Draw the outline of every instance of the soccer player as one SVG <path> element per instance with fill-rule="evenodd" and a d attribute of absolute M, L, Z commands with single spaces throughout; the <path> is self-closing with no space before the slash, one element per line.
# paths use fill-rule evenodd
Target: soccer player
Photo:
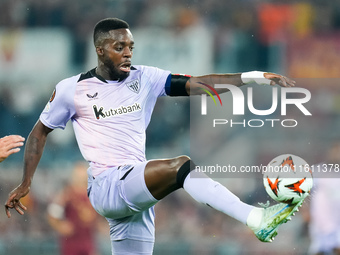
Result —
<path fill-rule="evenodd" d="M 19 147 L 23 146 L 25 139 L 24 137 L 17 135 L 10 135 L 8 136 L 7 136 L 0 138 L 0 162 L 4 161 L 6 158 L 12 154 L 16 153 L 20 151 L 20 149 Z"/>
<path fill-rule="evenodd" d="M 98 214 L 94 210 L 88 199 L 86 192 L 87 183 L 86 162 L 77 162 L 74 167 L 68 183 L 54 198 L 47 208 L 48 216 L 48 221 L 53 229 L 56 230 L 59 235 L 60 255 L 94 255 L 98 254 L 96 250 L 96 239 L 95 241 L 97 225 L 99 225 L 98 218 Z"/>
<path fill-rule="evenodd" d="M 24 159 L 23 182 L 11 192 L 5 205 L 7 216 L 11 216 L 10 209 L 14 209 L 22 215 L 26 208 L 20 201 L 29 191 L 34 173 L 41 157 L 47 136 L 53 129 L 65 127 L 66 123 L 71 119 L 81 153 L 90 165 L 88 172 L 88 196 L 95 210 L 109 221 L 113 254 L 152 254 L 154 243 L 154 205 L 173 191 L 182 188 L 199 202 L 207 204 L 249 226 L 261 241 L 268 242 L 277 234 L 277 228 L 289 219 L 302 203 L 295 205 L 279 204 L 265 208 L 257 208 L 244 203 L 225 187 L 209 178 L 190 178 L 189 173 L 196 168 L 189 156 L 180 156 L 175 158 L 147 161 L 145 157 L 145 132 L 158 96 L 185 96 L 202 94 L 201 88 L 206 88 L 202 83 L 212 86 L 216 84 L 230 84 L 238 86 L 254 82 L 260 84 L 287 86 L 294 86 L 294 81 L 281 75 L 256 71 L 236 74 L 217 74 L 198 76 L 173 75 L 168 71 L 148 66 L 132 65 L 131 61 L 134 47 L 134 39 L 126 22 L 115 18 L 108 18 L 97 23 L 94 29 L 94 44 L 98 59 L 97 67 L 87 72 L 63 80 L 59 83 L 28 138 Z M 226 89 L 216 89 L 218 93 L 228 92 Z"/>

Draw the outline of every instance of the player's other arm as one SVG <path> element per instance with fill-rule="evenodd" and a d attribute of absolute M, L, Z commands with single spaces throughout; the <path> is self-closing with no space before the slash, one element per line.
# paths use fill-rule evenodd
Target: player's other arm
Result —
<path fill-rule="evenodd" d="M 2 138 L 0 138 L 0 162 L 1 162 L 6 159 L 6 158 L 12 154 L 16 153 L 20 151 L 20 149 L 19 147 L 23 146 L 25 139 L 25 138 L 18 135 L 10 135 Z"/>
<path fill-rule="evenodd" d="M 294 86 L 295 83 L 296 82 L 282 75 L 273 73 L 265 72 L 254 71 L 250 72 L 230 74 L 212 74 L 201 76 L 193 76 L 188 79 L 185 85 L 185 88 L 188 95 L 199 95 L 205 93 L 203 89 L 211 91 L 210 86 L 215 89 L 219 93 L 229 92 L 229 89 L 223 88 L 215 88 L 215 84 L 225 84 L 237 86 L 240 86 L 252 83 L 256 83 L 262 85 L 277 85 L 285 87 L 289 87 Z"/>
<path fill-rule="evenodd" d="M 21 204 L 20 199 L 28 194 L 35 171 L 38 164 L 42 155 L 46 141 L 47 135 L 53 130 L 41 124 L 40 119 L 34 127 L 28 137 L 25 148 L 23 178 L 21 184 L 17 187 L 10 193 L 6 202 L 5 207 L 6 213 L 9 218 L 11 217 L 10 209 L 15 209 L 20 215 L 24 214 L 25 206 Z"/>

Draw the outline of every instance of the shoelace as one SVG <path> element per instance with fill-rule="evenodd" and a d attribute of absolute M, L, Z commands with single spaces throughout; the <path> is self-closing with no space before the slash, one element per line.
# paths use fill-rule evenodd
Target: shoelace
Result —
<path fill-rule="evenodd" d="M 270 206 L 270 202 L 268 199 L 266 203 L 258 202 L 258 205 L 263 208 L 268 208 Z"/>

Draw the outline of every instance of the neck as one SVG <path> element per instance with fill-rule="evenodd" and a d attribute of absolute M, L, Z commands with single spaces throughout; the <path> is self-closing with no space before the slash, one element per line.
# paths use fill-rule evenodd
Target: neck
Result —
<path fill-rule="evenodd" d="M 112 74 L 111 76 L 110 70 L 104 66 L 98 65 L 95 71 L 98 76 L 100 76 L 106 80 L 117 80 L 120 78 L 115 77 L 114 78 Z"/>

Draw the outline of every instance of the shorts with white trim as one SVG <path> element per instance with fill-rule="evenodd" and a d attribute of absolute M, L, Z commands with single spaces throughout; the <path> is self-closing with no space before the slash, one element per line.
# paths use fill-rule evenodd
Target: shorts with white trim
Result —
<path fill-rule="evenodd" d="M 153 251 L 154 244 L 153 242 L 149 242 L 134 240 L 126 239 L 124 240 L 112 241 L 112 254 L 115 255 L 152 255 Z"/>
<path fill-rule="evenodd" d="M 91 167 L 88 171 L 88 193 L 91 203 L 96 211 L 107 219 L 109 223 L 111 240 L 114 241 L 128 239 L 149 242 L 154 242 L 154 235 L 155 231 L 154 222 L 154 205 L 158 202 L 149 191 L 145 183 L 144 172 L 147 162 L 135 163 L 137 164 L 110 168 L 95 177 L 91 175 Z"/>

